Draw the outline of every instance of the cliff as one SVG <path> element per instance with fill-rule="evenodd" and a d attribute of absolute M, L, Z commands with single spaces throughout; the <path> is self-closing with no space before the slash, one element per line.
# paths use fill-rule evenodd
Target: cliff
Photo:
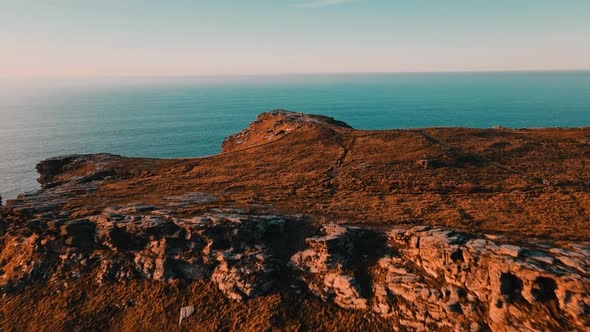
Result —
<path fill-rule="evenodd" d="M 435 128 L 411 130 L 360 131 L 332 118 L 281 111 L 261 114 L 247 129 L 224 140 L 222 154 L 205 158 L 173 160 L 130 158 L 106 154 L 65 156 L 39 162 L 41 190 L 7 201 L 0 214 L 0 287 L 5 305 L 0 308 L 0 325 L 9 329 L 65 330 L 86 328 L 128 330 L 159 328 L 225 330 L 394 330 L 586 330 L 590 325 L 590 227 L 590 163 L 590 129 L 491 129 Z M 181 327 L 177 321 L 181 306 L 185 308 Z"/>

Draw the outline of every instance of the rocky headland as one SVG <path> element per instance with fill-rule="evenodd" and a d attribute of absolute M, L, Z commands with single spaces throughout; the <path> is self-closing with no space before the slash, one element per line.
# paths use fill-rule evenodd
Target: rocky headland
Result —
<path fill-rule="evenodd" d="M 157 329 L 206 330 L 369 330 L 538 331 L 553 330 L 584 331 L 590 329 L 590 128 L 562 129 L 486 129 L 444 128 L 374 131 L 357 130 L 332 118 L 277 110 L 261 114 L 249 127 L 225 140 L 220 155 L 202 158 L 168 160 L 124 157 L 108 154 L 74 155 L 44 160 L 37 165 L 41 189 L 4 202 L 0 214 L 0 330 L 151 330 Z"/>

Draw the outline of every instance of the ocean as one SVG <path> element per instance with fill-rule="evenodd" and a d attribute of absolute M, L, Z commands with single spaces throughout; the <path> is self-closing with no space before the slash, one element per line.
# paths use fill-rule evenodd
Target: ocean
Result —
<path fill-rule="evenodd" d="M 38 188 L 34 167 L 39 160 L 63 154 L 108 152 L 128 156 L 167 158 L 203 156 L 219 153 L 223 138 L 246 127 L 259 113 L 279 108 L 300 112 L 332 116 L 360 129 L 412 128 L 438 126 L 491 127 L 497 125 L 516 128 L 527 127 L 574 127 L 590 125 L 590 72 L 493 72 L 487 73 L 441 73 L 311 75 L 187 78 L 132 78 L 45 80 L 19 79 L 0 79 L 0 194 L 5 198 L 12 198 L 20 193 Z"/>

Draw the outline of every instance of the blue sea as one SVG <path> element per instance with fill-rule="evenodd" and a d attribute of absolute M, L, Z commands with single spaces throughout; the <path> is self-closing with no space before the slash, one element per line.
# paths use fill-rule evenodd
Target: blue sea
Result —
<path fill-rule="evenodd" d="M 329 115 L 360 129 L 408 128 L 438 126 L 490 127 L 496 125 L 508 127 L 573 127 L 590 125 L 590 72 L 500 72 L 496 73 L 374 74 L 311 75 L 191 78 L 133 78 L 46 80 L 0 80 L 0 194 L 5 198 L 13 198 L 19 193 L 38 188 L 34 166 L 40 160 L 53 156 L 74 153 L 107 152 L 129 156 L 168 158 L 202 156 L 218 153 L 224 137 L 243 129 L 261 112 L 281 108 L 293 111 Z"/>

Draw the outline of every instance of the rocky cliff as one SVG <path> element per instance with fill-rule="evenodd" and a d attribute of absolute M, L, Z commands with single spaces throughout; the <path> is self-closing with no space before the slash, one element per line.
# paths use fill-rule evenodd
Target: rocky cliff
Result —
<path fill-rule="evenodd" d="M 586 160 L 590 147 L 579 142 L 590 134 L 586 129 L 532 131 L 439 129 L 413 131 L 361 132 L 330 118 L 277 111 L 260 115 L 249 128 L 225 140 L 221 156 L 181 160 L 134 159 L 105 154 L 68 156 L 46 160 L 37 165 L 42 189 L 7 201 L 0 214 L 0 289 L 7 304 L 0 312 L 0 324 L 8 330 L 29 328 L 64 329 L 75 326 L 136 330 L 147 313 L 135 298 L 113 307 L 119 295 L 111 290 L 145 280 L 151 315 L 163 315 L 156 325 L 173 326 L 171 318 L 183 304 L 193 304 L 200 319 L 186 316 L 180 328 L 200 329 L 258 330 L 262 329 L 425 330 L 507 331 L 518 330 L 587 330 L 590 326 L 590 246 L 588 233 L 589 190 Z M 152 289 L 158 285 L 202 285 L 207 297 L 192 298 Z M 175 312 L 154 313 L 155 297 L 167 298 Z M 400 219 L 384 205 L 413 206 L 400 214 L 413 217 Z M 42 309 L 53 318 L 45 318 L 31 302 L 63 304 Z M 113 317 L 127 313 L 136 324 L 124 327 Z M 537 160 L 565 147 L 573 148 L 556 159 Z M 68 318 L 59 313 L 61 307 L 87 319 Z M 14 311 L 14 307 L 31 312 L 25 320 Z M 474 204 L 488 214 L 484 217 L 468 207 Z M 562 225 L 564 217 L 570 228 L 552 232 Z M 250 316 L 250 306 L 258 307 L 259 315 Z M 313 312 L 297 304 L 308 300 Z M 563 173 L 554 161 L 570 167 Z M 103 293 L 93 295 L 87 288 L 97 288 Z"/>

